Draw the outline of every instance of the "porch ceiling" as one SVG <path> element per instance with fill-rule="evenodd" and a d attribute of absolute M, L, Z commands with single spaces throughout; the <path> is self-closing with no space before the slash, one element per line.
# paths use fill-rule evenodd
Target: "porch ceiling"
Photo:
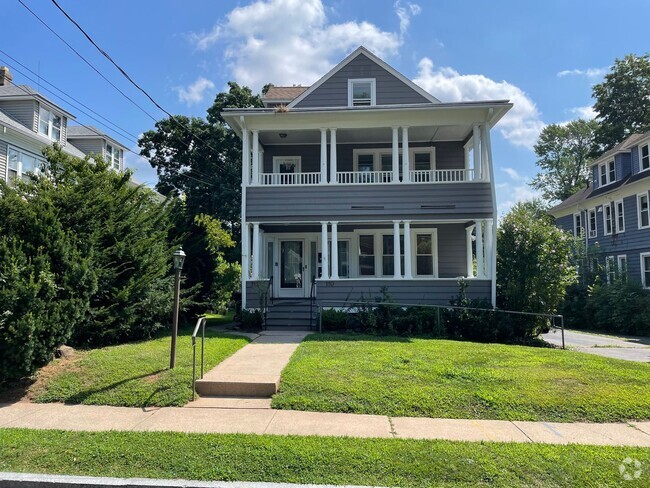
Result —
<path fill-rule="evenodd" d="M 472 129 L 471 125 L 448 125 L 444 126 L 422 126 L 409 128 L 409 142 L 452 141 L 462 141 L 470 136 Z M 266 145 L 289 144 L 320 144 L 320 130 L 285 130 L 261 131 L 259 135 L 261 143 Z M 392 131 L 391 127 L 379 128 L 337 129 L 337 144 L 380 143 L 392 143 Z M 281 137 L 280 134 L 286 134 L 286 137 Z"/>

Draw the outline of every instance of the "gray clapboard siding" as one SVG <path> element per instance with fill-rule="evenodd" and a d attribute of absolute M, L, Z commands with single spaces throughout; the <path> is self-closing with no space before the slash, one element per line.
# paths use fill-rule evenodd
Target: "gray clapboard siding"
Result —
<path fill-rule="evenodd" d="M 640 169 L 639 158 L 639 147 L 640 146 L 636 145 L 630 149 L 631 153 L 631 172 L 632 174 L 636 174 L 638 173 Z"/>
<path fill-rule="evenodd" d="M 427 184 L 329 185 L 299 186 L 261 186 L 248 188 L 246 198 L 246 220 L 250 222 L 278 222 L 334 220 L 347 220 L 430 219 L 428 220 L 491 218 L 493 214 L 490 183 L 471 183 Z"/>
<path fill-rule="evenodd" d="M 438 243 L 438 276 L 442 278 L 449 278 L 467 275 L 467 256 L 466 251 L 467 247 L 466 238 L 466 233 L 464 224 L 451 224 L 438 227 L 437 237 Z"/>
<path fill-rule="evenodd" d="M 361 54 L 336 73 L 299 103 L 296 107 L 315 107 L 348 106 L 348 79 L 369 78 L 376 78 L 376 103 L 380 105 L 426 103 L 431 102 L 366 56 Z"/>
<path fill-rule="evenodd" d="M 4 141 L 0 140 L 0 180 L 6 181 L 7 177 L 7 154 L 8 150 L 7 143 Z"/>
<path fill-rule="evenodd" d="M 38 104 L 33 100 L 0 100 L 0 108 L 14 119 L 22 124 L 27 128 L 36 132 L 38 124 L 38 119 L 37 115 L 38 111 Z"/>
<path fill-rule="evenodd" d="M 103 139 L 95 139 L 77 138 L 71 137 L 67 140 L 85 154 L 95 154 L 103 157 Z"/>

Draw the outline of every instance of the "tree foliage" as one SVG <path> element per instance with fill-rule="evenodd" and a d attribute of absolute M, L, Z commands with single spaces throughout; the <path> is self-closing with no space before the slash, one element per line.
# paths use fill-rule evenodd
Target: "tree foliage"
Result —
<path fill-rule="evenodd" d="M 595 136 L 598 126 L 598 122 L 579 119 L 564 125 L 554 124 L 546 126 L 542 131 L 534 148 L 535 153 L 538 158 L 536 164 L 542 171 L 531 181 L 531 186 L 541 191 L 544 198 L 550 201 L 563 200 L 567 198 L 577 191 L 586 187 L 589 180 L 589 169 L 588 165 L 597 149 L 595 142 Z"/>
<path fill-rule="evenodd" d="M 593 86 L 592 94 L 595 101 L 594 108 L 601 124 L 597 132 L 597 142 L 606 150 L 618 144 L 631 134 L 644 132 L 650 130 L 650 54 L 638 56 L 630 54 L 621 59 L 616 59 L 609 73 L 605 75 L 604 81 Z"/>
<path fill-rule="evenodd" d="M 503 309 L 541 313 L 556 313 L 565 295 L 565 288 L 576 281 L 576 271 L 571 261 L 573 238 L 555 226 L 550 217 L 539 215 L 532 206 L 517 203 L 501 222 L 498 231 L 497 282 L 499 307 Z"/>

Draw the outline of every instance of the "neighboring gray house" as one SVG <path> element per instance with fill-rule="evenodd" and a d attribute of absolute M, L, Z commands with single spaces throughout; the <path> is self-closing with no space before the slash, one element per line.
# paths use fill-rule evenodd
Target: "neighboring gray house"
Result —
<path fill-rule="evenodd" d="M 458 292 L 458 278 L 469 281 L 468 295 L 495 300 L 496 208 L 490 130 L 512 106 L 508 101 L 443 103 L 435 98 L 361 46 L 310 87 L 272 87 L 264 96 L 265 108 L 227 109 L 223 117 L 242 139 L 243 157 L 242 218 L 243 308 L 259 308 L 258 290 L 269 287 L 275 300 L 289 298 L 294 306 L 312 299 L 327 306 L 339 306 L 363 296 L 374 298 L 385 286 L 396 301 L 418 304 L 447 304 Z"/>
<path fill-rule="evenodd" d="M 640 281 L 645 288 L 650 288 L 650 132 L 632 135 L 591 163 L 591 180 L 587 188 L 576 193 L 550 210 L 558 226 L 584 239 L 586 247 L 597 250 L 605 267 L 607 281 L 611 282 L 618 273 L 626 272 L 629 279 Z"/>
<path fill-rule="evenodd" d="M 0 179 L 10 182 L 14 179 L 24 177 L 30 172 L 38 172 L 45 163 L 42 153 L 43 147 L 57 142 L 66 153 L 83 159 L 87 155 L 99 155 L 112 165 L 114 169 L 121 171 L 124 167 L 124 146 L 96 128 L 69 125 L 76 118 L 64 109 L 27 85 L 14 85 L 10 71 L 7 67 L 0 67 Z"/>

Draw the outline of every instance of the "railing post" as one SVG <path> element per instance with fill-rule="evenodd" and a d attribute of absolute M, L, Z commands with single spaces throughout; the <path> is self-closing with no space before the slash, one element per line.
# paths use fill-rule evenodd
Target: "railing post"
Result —
<path fill-rule="evenodd" d="M 204 353 L 205 333 L 205 323 L 206 321 L 204 317 L 202 320 L 202 336 L 201 357 L 201 379 L 203 379 L 204 373 Z"/>
<path fill-rule="evenodd" d="M 319 305 L 318 310 L 319 308 L 319 333 L 322 333 L 322 305 Z"/>
<path fill-rule="evenodd" d="M 194 401 L 196 396 L 195 389 L 195 384 L 196 378 L 195 380 L 196 372 L 196 340 L 194 336 L 192 338 L 193 357 L 192 366 L 192 401 Z"/>

